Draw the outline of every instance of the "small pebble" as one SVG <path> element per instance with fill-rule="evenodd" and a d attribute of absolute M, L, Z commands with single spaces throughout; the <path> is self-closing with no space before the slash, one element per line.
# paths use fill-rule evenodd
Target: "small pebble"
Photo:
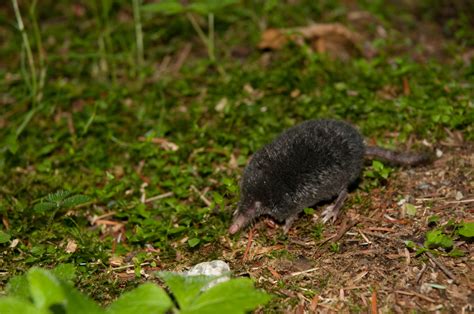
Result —
<path fill-rule="evenodd" d="M 195 265 L 188 271 L 185 274 L 189 276 L 205 275 L 206 276 L 214 276 L 219 277 L 209 283 L 203 290 L 206 290 L 222 282 L 228 281 L 230 278 L 230 268 L 228 264 L 222 261 L 218 260 L 214 260 L 209 262 L 203 262 Z"/>

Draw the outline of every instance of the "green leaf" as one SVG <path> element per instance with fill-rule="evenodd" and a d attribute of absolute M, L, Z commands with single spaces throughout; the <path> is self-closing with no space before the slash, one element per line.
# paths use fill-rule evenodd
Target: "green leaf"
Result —
<path fill-rule="evenodd" d="M 71 194 L 70 192 L 62 190 L 57 191 L 57 192 L 47 195 L 46 199 L 51 202 L 56 203 L 63 201 L 63 200 Z"/>
<path fill-rule="evenodd" d="M 310 215 L 314 214 L 314 209 L 312 208 L 304 208 L 304 213 L 308 215 Z"/>
<path fill-rule="evenodd" d="M 36 204 L 33 209 L 35 212 L 39 213 L 43 213 L 48 211 L 54 208 L 58 208 L 58 204 L 50 202 L 42 202 L 37 204 Z"/>
<path fill-rule="evenodd" d="M 61 280 L 67 282 L 72 282 L 76 277 L 76 270 L 74 265 L 72 264 L 58 264 L 52 271 L 53 275 L 60 279 Z"/>
<path fill-rule="evenodd" d="M 206 15 L 210 13 L 214 13 L 222 9 L 227 6 L 239 2 L 236 0 L 202 0 L 198 1 L 195 1 L 188 5 L 187 8 L 190 11 L 192 11 L 199 14 Z"/>
<path fill-rule="evenodd" d="M 245 313 L 256 308 L 258 306 L 267 303 L 272 297 L 266 293 L 255 289 L 251 280 L 247 278 L 237 278 L 219 284 L 205 291 L 188 307 L 182 307 L 182 313 L 198 313 L 202 314 L 223 313 L 230 314 Z"/>
<path fill-rule="evenodd" d="M 174 296 L 175 297 L 180 308 L 183 309 L 187 307 L 196 299 L 200 292 L 203 287 L 204 287 L 212 281 L 217 278 L 213 276 L 186 276 L 186 275 L 169 272 L 159 272 L 158 275 L 165 283 L 171 291 Z"/>
<path fill-rule="evenodd" d="M 9 241 L 11 237 L 10 234 L 7 233 L 1 230 L 0 231 L 0 244 L 5 243 Z"/>
<path fill-rule="evenodd" d="M 200 242 L 200 239 L 198 238 L 191 238 L 193 239 L 189 239 L 188 242 L 189 247 L 193 248 L 193 247 L 197 246 Z"/>
<path fill-rule="evenodd" d="M 6 288 L 8 295 L 9 295 L 21 298 L 26 299 L 30 298 L 30 293 L 28 280 L 26 274 L 21 274 L 23 275 L 17 275 L 12 277 L 9 281 Z"/>
<path fill-rule="evenodd" d="M 467 238 L 473 238 L 474 236 L 474 222 L 464 222 L 462 223 L 461 224 L 461 228 L 457 229 L 459 230 L 457 231 L 460 236 Z"/>
<path fill-rule="evenodd" d="M 384 164 L 381 162 L 377 160 L 373 160 L 372 163 L 372 165 L 373 169 L 377 171 L 378 172 L 384 169 Z"/>
<path fill-rule="evenodd" d="M 87 202 L 91 200 L 90 199 L 88 196 L 82 195 L 75 195 L 64 199 L 64 200 L 62 204 L 65 208 L 71 208 L 76 206 Z"/>
<path fill-rule="evenodd" d="M 455 248 L 451 250 L 448 255 L 452 257 L 461 257 L 465 256 L 465 252 L 457 248 Z"/>
<path fill-rule="evenodd" d="M 66 283 L 62 283 L 63 290 L 67 301 L 66 304 L 66 314 L 83 314 L 85 313 L 90 314 L 104 314 L 106 311 L 99 307 L 93 300 L 86 296 L 82 294 L 72 286 Z"/>
<path fill-rule="evenodd" d="M 439 216 L 435 215 L 429 217 L 427 222 L 428 226 L 434 226 L 438 223 L 440 219 Z"/>
<path fill-rule="evenodd" d="M 46 312 L 36 308 L 28 301 L 26 300 L 13 297 L 2 297 L 0 300 L 0 313 L 5 314 L 41 314 Z"/>
<path fill-rule="evenodd" d="M 442 232 L 441 230 L 431 230 L 433 231 L 429 231 L 426 235 L 426 240 L 424 244 L 425 247 L 432 249 L 440 247 L 447 249 L 452 248 L 453 244 L 453 240 Z"/>
<path fill-rule="evenodd" d="M 184 7 L 179 1 L 175 0 L 163 0 L 157 3 L 152 3 L 145 5 L 141 6 L 141 10 L 145 12 L 160 13 L 167 15 L 173 15 L 181 13 L 185 11 Z"/>
<path fill-rule="evenodd" d="M 171 308 L 173 304 L 170 298 L 164 290 L 155 284 L 149 283 L 145 283 L 137 288 L 124 294 L 107 308 L 107 313 L 119 314 L 136 313 L 150 314 L 155 313 L 165 313 Z"/>
<path fill-rule="evenodd" d="M 44 310 L 48 309 L 50 306 L 60 304 L 64 306 L 66 303 L 66 299 L 64 293 L 60 283 L 58 279 L 53 276 L 52 273 L 46 270 L 37 268 L 32 268 L 28 273 L 27 277 L 29 282 L 30 290 L 33 301 L 37 308 Z"/>
<path fill-rule="evenodd" d="M 409 203 L 405 203 L 404 205 L 406 213 L 410 216 L 415 216 L 417 211 L 416 207 L 413 205 Z"/>

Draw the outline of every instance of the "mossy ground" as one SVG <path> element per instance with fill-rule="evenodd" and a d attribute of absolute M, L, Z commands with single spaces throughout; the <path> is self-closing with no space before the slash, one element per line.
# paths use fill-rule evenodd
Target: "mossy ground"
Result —
<path fill-rule="evenodd" d="M 472 278 L 468 276 L 472 262 L 467 258 L 442 257 L 462 281 L 458 286 L 448 282 L 428 260 L 427 280 L 416 276 L 425 260 L 416 257 L 395 240 L 391 243 L 379 233 L 388 233 L 392 239 L 414 240 L 428 230 L 425 218 L 437 213 L 444 221 L 472 220 L 474 112 L 474 21 L 472 3 L 458 0 L 456 10 L 450 10 L 451 1 L 425 1 L 415 4 L 393 1 L 362 1 L 357 5 L 349 1 L 243 1 L 215 13 L 216 61 L 209 61 L 206 49 L 185 15 L 167 16 L 143 11 L 144 63 L 139 65 L 133 10 L 130 1 L 89 1 L 71 2 L 41 1 L 33 11 L 30 3 L 19 3 L 34 56 L 38 81 L 44 72 L 44 85 L 34 101 L 24 76 L 32 76 L 10 2 L 0 3 L 0 106 L 0 230 L 10 235 L 10 240 L 0 245 L 0 290 L 11 276 L 25 272 L 31 265 L 50 267 L 60 263 L 73 263 L 81 273 L 77 285 L 105 304 L 155 270 L 179 270 L 204 260 L 225 259 L 241 274 L 247 273 L 279 298 L 266 310 L 311 309 L 315 295 L 321 296 L 320 309 L 359 311 L 370 308 L 372 291 L 377 291 L 379 307 L 404 311 L 409 309 L 430 310 L 438 306 L 449 311 L 457 311 L 466 304 Z M 304 120 L 324 117 L 343 119 L 357 125 L 368 141 L 399 149 L 441 149 L 445 154 L 432 165 L 412 170 L 395 169 L 387 181 L 364 176 L 346 205 L 346 218 L 364 214 L 353 234 L 342 237 L 337 245 L 319 247 L 319 242 L 343 229 L 344 218 L 330 227 L 317 224 L 318 210 L 296 223 L 289 236 L 258 223 L 248 256 L 242 262 L 246 236 L 229 237 L 226 231 L 238 197 L 238 180 L 245 163 L 256 149 L 286 128 Z M 313 23 L 340 23 L 360 33 L 372 52 L 340 60 L 328 54 L 317 54 L 306 45 L 290 44 L 277 51 L 260 51 L 257 47 L 264 29 L 304 26 Z M 91 201 L 76 208 L 39 212 L 33 208 L 43 197 L 62 189 L 91 197 Z M 420 205 L 416 217 L 406 217 L 396 202 L 409 195 Z M 443 282 L 445 289 L 420 289 L 423 282 Z M 461 242 L 460 248 L 469 254 L 473 246 Z M 206 17 L 195 16 L 205 30 Z M 35 19 L 39 36 L 35 36 Z"/>

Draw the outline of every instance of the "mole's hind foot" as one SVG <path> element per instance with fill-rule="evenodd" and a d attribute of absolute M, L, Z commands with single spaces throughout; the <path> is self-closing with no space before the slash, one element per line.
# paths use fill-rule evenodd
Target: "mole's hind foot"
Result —
<path fill-rule="evenodd" d="M 283 231 L 285 235 L 286 235 L 296 219 L 298 218 L 298 214 L 295 214 L 289 217 L 285 220 L 285 224 L 283 228 Z"/>
<path fill-rule="evenodd" d="M 323 223 L 325 223 L 331 220 L 335 222 L 337 218 L 340 211 L 340 209 L 343 205 L 345 200 L 346 200 L 348 194 L 346 189 L 343 189 L 339 194 L 334 204 L 327 206 L 321 215 L 322 215 L 322 219 Z"/>

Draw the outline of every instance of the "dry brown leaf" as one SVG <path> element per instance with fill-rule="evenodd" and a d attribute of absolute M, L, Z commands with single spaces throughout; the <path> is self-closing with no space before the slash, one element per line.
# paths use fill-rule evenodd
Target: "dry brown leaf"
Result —
<path fill-rule="evenodd" d="M 350 30 L 342 24 L 336 23 L 329 23 L 327 24 L 319 23 L 306 26 L 290 29 L 268 29 L 263 32 L 258 48 L 262 49 L 279 50 L 290 41 L 300 45 L 306 40 L 315 51 L 321 53 L 327 53 L 331 56 L 342 59 L 347 59 L 352 55 L 357 52 L 357 48 L 361 41 L 361 36 L 357 33 Z"/>
<path fill-rule="evenodd" d="M 78 245 L 77 244 L 74 240 L 70 239 L 67 244 L 65 252 L 66 251 L 68 253 L 74 253 L 77 249 Z"/>

